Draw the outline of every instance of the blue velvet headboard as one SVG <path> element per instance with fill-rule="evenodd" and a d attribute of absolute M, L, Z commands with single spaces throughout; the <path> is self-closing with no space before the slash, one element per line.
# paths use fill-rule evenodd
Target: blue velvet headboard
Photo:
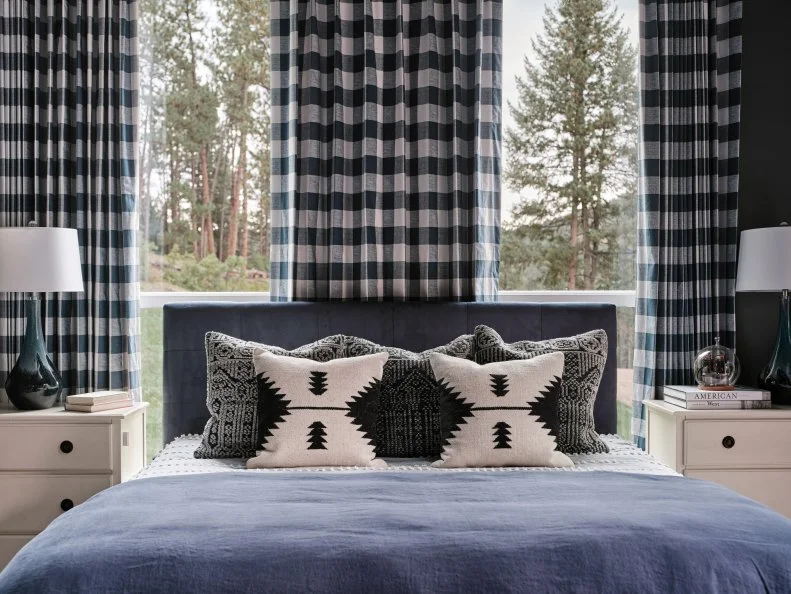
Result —
<path fill-rule="evenodd" d="M 201 433 L 208 418 L 206 406 L 206 365 L 204 338 L 206 331 L 219 331 L 236 337 L 291 349 L 328 335 L 341 333 L 415 351 L 421 351 L 446 343 L 462 334 L 471 333 L 476 325 L 483 324 L 493 327 L 508 342 L 527 339 L 536 340 L 566 336 L 601 328 L 607 332 L 609 339 L 608 359 L 594 411 L 597 432 L 616 433 L 616 306 L 606 304 L 478 303 L 376 302 L 212 303 L 202 302 L 164 305 L 164 373 L 163 426 L 165 443 L 185 433 Z"/>

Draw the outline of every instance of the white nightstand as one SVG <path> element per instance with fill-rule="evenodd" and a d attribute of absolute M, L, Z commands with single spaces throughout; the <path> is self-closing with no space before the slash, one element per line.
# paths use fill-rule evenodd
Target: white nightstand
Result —
<path fill-rule="evenodd" d="M 791 518 L 791 407 L 779 407 L 767 410 L 686 410 L 661 401 L 646 401 L 647 421 L 647 451 L 685 476 L 716 482 L 758 501 Z"/>
<path fill-rule="evenodd" d="M 145 417 L 147 404 L 143 403 L 122 409 L 93 413 L 67 412 L 61 407 L 37 411 L 21 411 L 5 408 L 0 409 L 0 571 L 19 549 L 63 512 L 83 502 L 98 492 L 128 479 L 144 467 L 146 459 Z"/>

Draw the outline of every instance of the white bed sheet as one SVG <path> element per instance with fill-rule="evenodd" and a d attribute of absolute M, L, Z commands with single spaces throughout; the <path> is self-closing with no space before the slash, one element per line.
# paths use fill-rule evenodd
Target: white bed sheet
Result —
<path fill-rule="evenodd" d="M 431 459 L 410 459 L 384 458 L 389 466 L 382 468 L 334 467 L 248 470 L 245 465 L 246 459 L 195 459 L 193 453 L 201 441 L 199 435 L 188 435 L 177 438 L 165 446 L 161 453 L 144 469 L 133 478 L 138 479 L 165 476 L 222 472 L 377 472 L 400 471 L 451 472 L 497 472 L 520 471 L 567 472 L 609 471 L 656 475 L 679 475 L 677 473 L 631 443 L 615 435 L 601 435 L 611 450 L 606 454 L 569 455 L 575 466 L 566 468 L 524 467 L 490 468 L 461 468 L 447 469 L 430 467 Z"/>

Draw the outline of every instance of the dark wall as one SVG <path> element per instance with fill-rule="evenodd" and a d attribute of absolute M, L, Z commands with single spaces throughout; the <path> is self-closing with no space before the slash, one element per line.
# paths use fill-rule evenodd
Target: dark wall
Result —
<path fill-rule="evenodd" d="M 740 162 L 739 225 L 740 230 L 777 225 L 782 221 L 791 222 L 791 35 L 787 26 L 791 19 L 791 3 L 784 0 L 744 0 L 743 5 L 742 38 L 743 48 Z M 737 293 L 736 312 L 737 352 L 743 367 L 740 383 L 754 386 L 758 374 L 769 359 L 777 333 L 778 323 L 779 294 Z"/>

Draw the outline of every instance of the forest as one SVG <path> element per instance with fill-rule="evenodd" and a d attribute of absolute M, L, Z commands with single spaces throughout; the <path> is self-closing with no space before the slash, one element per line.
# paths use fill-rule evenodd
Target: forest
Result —
<path fill-rule="evenodd" d="M 141 110 L 139 198 L 142 290 L 268 290 L 270 177 L 269 1 L 257 0 L 141 0 Z"/>
<path fill-rule="evenodd" d="M 232 291 L 239 290 L 268 291 L 270 182 L 269 2 L 265 0 L 141 0 L 140 240 L 142 290 Z M 503 212 L 500 288 L 507 289 L 630 289 L 634 287 L 637 117 L 636 50 L 629 42 L 629 32 L 612 0 L 568 0 L 546 3 L 542 33 L 532 40 L 532 55 L 524 57 L 524 72 L 517 76 L 518 97 L 506 97 L 502 108 L 511 112 L 515 125 L 504 130 L 504 185 L 522 197 L 511 212 Z"/>

